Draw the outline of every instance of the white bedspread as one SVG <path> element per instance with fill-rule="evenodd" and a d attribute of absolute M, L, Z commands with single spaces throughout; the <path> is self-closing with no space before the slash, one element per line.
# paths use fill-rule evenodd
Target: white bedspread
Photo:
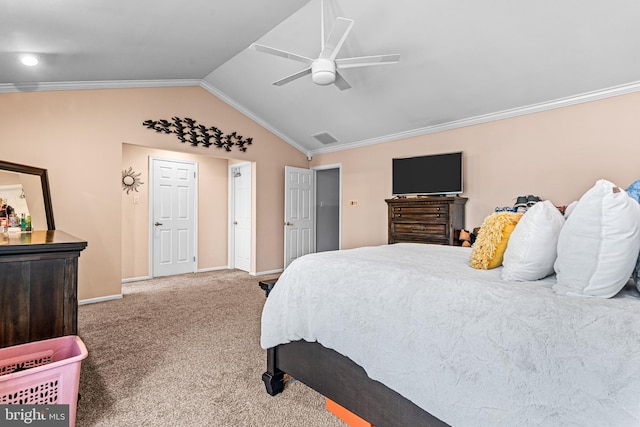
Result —
<path fill-rule="evenodd" d="M 296 340 L 316 341 L 347 356 L 364 368 L 370 377 L 385 384 L 440 419 L 454 426 L 640 426 L 640 300 L 635 290 L 625 290 L 615 298 L 607 300 L 557 295 L 551 289 L 554 276 L 541 281 L 512 283 L 500 280 L 500 270 L 478 271 L 468 266 L 469 248 L 414 244 L 396 244 L 308 255 L 295 260 L 284 272 L 267 300 L 263 311 L 261 345 L 265 348 Z"/>

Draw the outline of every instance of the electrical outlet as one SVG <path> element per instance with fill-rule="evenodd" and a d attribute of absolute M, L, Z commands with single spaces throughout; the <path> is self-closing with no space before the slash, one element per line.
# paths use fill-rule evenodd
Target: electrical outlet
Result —
<path fill-rule="evenodd" d="M 134 195 L 133 198 L 133 203 L 135 204 L 139 204 L 140 202 L 140 196 L 138 195 Z"/>
<path fill-rule="evenodd" d="M 358 206 L 358 200 L 349 200 L 349 206 Z"/>

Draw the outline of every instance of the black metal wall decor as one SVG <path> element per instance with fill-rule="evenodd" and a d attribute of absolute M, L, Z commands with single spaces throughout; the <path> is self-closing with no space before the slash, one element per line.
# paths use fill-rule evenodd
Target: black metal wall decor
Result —
<path fill-rule="evenodd" d="M 221 130 L 214 126 L 208 127 L 197 124 L 195 120 L 188 118 L 171 117 L 172 122 L 165 120 L 147 120 L 143 122 L 144 126 L 157 132 L 168 134 L 172 133 L 177 135 L 178 139 L 183 143 L 189 143 L 193 146 L 203 145 L 205 147 L 214 146 L 218 148 L 224 148 L 229 153 L 235 145 L 239 151 L 244 152 L 247 150 L 247 146 L 252 144 L 252 138 L 244 138 L 235 132 L 225 135 Z"/>

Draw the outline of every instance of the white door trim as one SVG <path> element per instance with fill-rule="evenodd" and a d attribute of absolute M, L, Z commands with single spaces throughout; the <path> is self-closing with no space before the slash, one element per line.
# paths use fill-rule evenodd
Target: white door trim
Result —
<path fill-rule="evenodd" d="M 338 163 L 334 164 L 324 165 L 312 167 L 311 169 L 314 175 L 314 179 L 313 202 L 315 207 L 316 202 L 317 186 L 317 182 L 316 171 L 320 170 L 337 169 L 339 170 L 339 199 L 338 214 L 339 216 L 338 221 L 339 235 L 338 237 L 339 249 L 342 249 L 342 163 Z M 314 214 L 313 225 L 313 232 L 315 236 L 317 232 L 316 225 L 316 217 Z M 314 253 L 316 249 L 314 244 Z M 314 241 L 315 244 L 315 238 Z"/>
<path fill-rule="evenodd" d="M 148 163 L 149 189 L 149 217 L 148 221 L 149 237 L 149 265 L 148 269 L 150 277 L 155 277 L 153 265 L 154 255 L 154 213 L 153 168 L 153 163 L 155 160 L 166 161 L 177 163 L 193 164 L 196 177 L 194 184 L 194 196 L 193 200 L 194 224 L 194 243 L 193 252 L 195 260 L 194 263 L 194 272 L 196 272 L 198 267 L 198 194 L 199 169 L 197 161 L 189 160 L 166 158 L 155 156 L 148 156 Z"/>

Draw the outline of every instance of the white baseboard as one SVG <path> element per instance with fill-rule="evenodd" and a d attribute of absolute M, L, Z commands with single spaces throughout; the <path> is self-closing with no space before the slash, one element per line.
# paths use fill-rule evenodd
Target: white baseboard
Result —
<path fill-rule="evenodd" d="M 122 284 L 127 283 L 140 281 L 152 279 L 152 277 L 150 276 L 140 276 L 142 277 L 138 277 L 121 279 L 121 282 Z"/>
<path fill-rule="evenodd" d="M 223 270 L 227 270 L 230 268 L 227 266 L 223 266 L 219 267 L 215 267 L 199 269 L 197 271 L 198 273 L 214 271 Z"/>
<path fill-rule="evenodd" d="M 122 299 L 124 295 L 120 294 L 115 294 L 117 295 L 112 295 L 101 297 L 86 299 L 80 300 L 78 301 L 78 305 L 82 305 L 96 303 L 103 302 L 111 300 Z"/>
<path fill-rule="evenodd" d="M 250 275 L 255 276 L 263 275 L 280 273 L 284 271 L 283 269 L 277 269 L 273 270 L 260 272 L 251 272 Z"/>

